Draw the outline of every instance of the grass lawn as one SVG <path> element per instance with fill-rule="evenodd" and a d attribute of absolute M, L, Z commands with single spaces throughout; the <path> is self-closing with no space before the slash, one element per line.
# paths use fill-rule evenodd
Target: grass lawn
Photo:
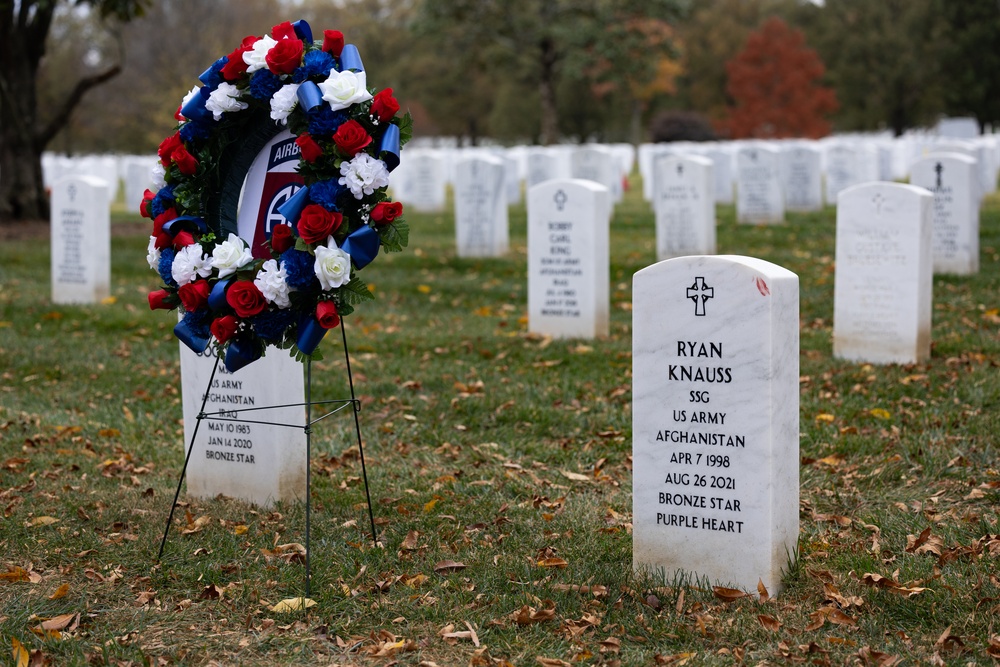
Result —
<path fill-rule="evenodd" d="M 611 335 L 601 340 L 555 340 L 526 333 L 526 210 L 511 209 L 511 253 L 503 259 L 456 259 L 452 215 L 407 215 L 412 241 L 404 253 L 382 256 L 363 272 L 378 298 L 359 307 L 346 324 L 381 547 L 371 545 L 353 419 L 336 417 L 318 426 L 313 436 L 312 597 L 317 605 L 302 611 L 274 611 L 280 601 L 302 595 L 304 568 L 293 544 L 304 542 L 304 507 L 296 502 L 263 509 L 229 499 L 182 499 L 162 564 L 154 562 L 183 457 L 178 351 L 171 314 L 149 311 L 145 295 L 159 283 L 145 263 L 145 232 L 113 237 L 112 299 L 90 308 L 52 305 L 47 240 L 14 240 L 0 245 L 0 654 L 4 664 L 168 664 L 635 665 L 662 664 L 989 664 L 1000 657 L 1000 608 L 997 435 L 1000 429 L 1000 197 L 989 197 L 982 212 L 982 267 L 978 276 L 935 278 L 932 359 L 921 365 L 870 366 L 832 360 L 835 211 L 789 215 L 784 226 L 736 226 L 732 207 L 719 207 L 719 252 L 764 258 L 798 273 L 801 287 L 801 479 L 799 557 L 779 598 L 721 596 L 708 582 L 646 580 L 631 573 L 631 275 L 655 260 L 653 213 L 635 183 L 615 212 L 611 234 Z M 347 379 L 338 336 L 322 343 L 325 359 L 312 365 L 316 398 L 343 398 Z M 147 228 L 135 215 L 116 213 L 114 229 Z"/>

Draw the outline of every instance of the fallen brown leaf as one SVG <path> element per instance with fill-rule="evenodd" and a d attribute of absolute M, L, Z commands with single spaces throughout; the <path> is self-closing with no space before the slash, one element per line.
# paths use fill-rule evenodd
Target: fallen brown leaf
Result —
<path fill-rule="evenodd" d="M 758 587 L 759 602 L 764 603 L 768 602 L 770 600 L 770 596 L 768 591 L 766 587 L 763 583 L 762 579 L 759 579 L 757 589 Z"/>
<path fill-rule="evenodd" d="M 758 615 L 758 620 L 764 628 L 772 632 L 777 632 L 783 625 L 775 618 L 765 615 Z"/>
<path fill-rule="evenodd" d="M 539 610 L 524 604 L 520 609 L 511 614 L 511 618 L 519 625 L 524 626 L 544 622 L 551 620 L 555 617 L 555 610 L 554 606 L 547 606 Z"/>
<path fill-rule="evenodd" d="M 441 574 L 453 572 L 465 569 L 466 565 L 463 563 L 450 560 L 445 560 L 437 563 L 434 567 L 434 571 Z"/>
<path fill-rule="evenodd" d="M 717 598 L 726 602 L 732 602 L 741 598 L 750 597 L 749 594 L 739 590 L 718 586 L 713 586 L 713 593 Z"/>
<path fill-rule="evenodd" d="M 70 585 L 68 583 L 64 583 L 58 587 L 48 599 L 51 600 L 61 599 L 67 595 L 70 589 Z"/>

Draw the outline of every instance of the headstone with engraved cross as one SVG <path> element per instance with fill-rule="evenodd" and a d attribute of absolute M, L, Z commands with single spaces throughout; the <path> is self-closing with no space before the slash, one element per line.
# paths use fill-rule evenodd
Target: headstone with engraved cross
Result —
<path fill-rule="evenodd" d="M 499 158 L 483 155 L 462 159 L 456 165 L 454 197 L 457 253 L 459 257 L 497 257 L 506 253 L 509 245 L 509 229 L 505 179 L 505 164 Z"/>
<path fill-rule="evenodd" d="M 930 357 L 932 289 L 932 254 L 931 237 L 933 196 L 928 190 L 917 186 L 883 182 L 856 185 L 841 192 L 838 198 L 836 232 L 836 267 L 834 291 L 833 352 L 835 357 L 853 361 L 873 363 L 915 363 Z"/>
<path fill-rule="evenodd" d="M 777 150 L 762 146 L 748 146 L 738 150 L 736 154 L 737 180 L 737 193 L 736 206 L 738 222 L 760 224 L 784 222 L 784 203 L 780 175 L 780 158 Z"/>
<path fill-rule="evenodd" d="M 110 295 L 110 215 L 107 183 L 96 176 L 68 176 L 56 182 L 52 189 L 51 216 L 51 278 L 52 302 L 58 304 L 83 304 L 96 303 Z"/>
<path fill-rule="evenodd" d="M 781 577 L 795 557 L 798 534 L 799 454 L 798 277 L 788 270 L 759 259 L 734 256 L 688 256 L 661 262 L 635 273 L 633 287 L 633 555 L 635 569 L 662 573 L 669 582 L 678 570 L 708 579 L 717 584 L 756 592 L 760 580 L 773 595 L 781 589 Z"/>
<path fill-rule="evenodd" d="M 910 183 L 928 189 L 934 197 L 932 231 L 933 263 L 934 273 L 965 275 L 975 274 L 978 270 L 979 256 L 979 198 L 978 163 L 970 157 L 952 153 L 933 153 L 911 165 Z"/>
<path fill-rule="evenodd" d="M 654 207 L 656 222 L 656 244 L 658 260 L 685 255 L 704 254 L 714 254 L 716 250 L 716 224 L 713 192 L 712 161 L 703 156 L 653 155 Z"/>
<path fill-rule="evenodd" d="M 592 181 L 568 179 L 547 181 L 530 188 L 528 198 L 528 331 L 558 337 L 592 338 L 607 335 L 609 330 L 609 230 L 612 202 L 608 189 Z"/>

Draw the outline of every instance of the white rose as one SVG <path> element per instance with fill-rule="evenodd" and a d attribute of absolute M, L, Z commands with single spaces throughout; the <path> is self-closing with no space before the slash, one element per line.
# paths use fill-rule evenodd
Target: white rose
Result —
<path fill-rule="evenodd" d="M 151 184 L 151 190 L 157 192 L 161 189 L 166 186 L 165 177 L 165 168 L 161 162 L 157 161 L 151 170 L 150 176 Z"/>
<path fill-rule="evenodd" d="M 270 101 L 270 117 L 275 120 L 287 125 L 287 118 L 298 102 L 297 94 L 300 84 L 286 84 L 281 87 L 272 97 Z"/>
<path fill-rule="evenodd" d="M 327 79 L 318 85 L 323 94 L 323 99 L 329 103 L 332 110 L 345 109 L 355 103 L 362 102 L 372 99 L 372 95 L 368 91 L 366 85 L 366 72 L 355 72 L 348 70 L 343 72 L 332 71 Z"/>
<path fill-rule="evenodd" d="M 154 236 L 150 236 L 149 242 L 147 248 L 147 253 L 146 258 L 151 270 L 157 271 L 158 269 L 161 256 L 161 251 L 156 246 L 157 238 Z"/>
<path fill-rule="evenodd" d="M 314 271 L 324 290 L 336 288 L 346 284 L 350 279 L 351 260 L 349 254 L 338 247 L 334 239 L 331 235 L 328 240 L 328 247 L 317 246 L 315 250 L 315 258 Z"/>
<path fill-rule="evenodd" d="M 211 266 L 219 271 L 219 278 L 224 278 L 233 274 L 240 268 L 253 261 L 253 256 L 249 248 L 241 238 L 235 234 L 230 233 L 226 241 L 219 244 L 213 249 Z"/>
<path fill-rule="evenodd" d="M 291 304 L 289 297 L 289 288 L 286 282 L 287 275 L 284 265 L 279 266 L 276 260 L 272 259 L 264 262 L 262 269 L 255 278 L 254 283 L 268 301 L 275 304 L 280 308 L 289 308 Z"/>
<path fill-rule="evenodd" d="M 266 35 L 254 43 L 253 47 L 250 51 L 244 52 L 243 57 L 244 62 L 248 65 L 247 72 L 250 75 L 258 70 L 268 67 L 265 59 L 267 54 L 278 42 L 271 37 Z"/>
<path fill-rule="evenodd" d="M 171 275 L 179 286 L 193 282 L 198 277 L 207 278 L 211 273 L 211 264 L 208 256 L 203 253 L 201 244 L 195 243 L 185 247 L 178 251 L 172 264 Z"/>
<path fill-rule="evenodd" d="M 371 195 L 376 190 L 389 184 L 389 173 L 384 163 L 380 160 L 376 159 L 365 153 L 360 153 L 350 161 L 342 163 L 340 171 L 343 177 L 338 180 L 340 184 L 348 187 L 356 199 L 362 199 L 364 195 Z"/>
<path fill-rule="evenodd" d="M 219 86 L 216 90 L 211 93 L 204 107 L 213 113 L 213 118 L 218 121 L 222 118 L 223 113 L 238 111 L 248 108 L 248 103 L 240 101 L 241 91 L 235 85 L 223 82 Z"/>

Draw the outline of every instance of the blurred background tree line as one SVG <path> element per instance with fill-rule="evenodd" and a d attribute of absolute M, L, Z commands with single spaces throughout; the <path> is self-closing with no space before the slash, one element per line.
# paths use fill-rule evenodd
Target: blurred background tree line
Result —
<path fill-rule="evenodd" d="M 821 136 L 831 131 L 891 130 L 895 133 L 933 123 L 941 115 L 975 116 L 983 125 L 1000 122 L 1000 4 L 995 0 L 828 0 L 821 5 L 803 0 L 234 0 L 146 0 L 144 15 L 125 23 L 65 4 L 53 19 L 37 86 L 40 120 L 58 108 L 72 82 L 120 63 L 122 73 L 88 94 L 47 149 L 73 153 L 98 151 L 149 152 L 173 129 L 173 110 L 204 68 L 250 34 L 260 35 L 280 20 L 306 18 L 316 30 L 334 27 L 359 46 L 372 85 L 391 88 L 415 117 L 416 136 L 456 136 L 471 144 L 486 138 L 501 142 L 612 141 L 730 138 L 753 136 Z"/>

